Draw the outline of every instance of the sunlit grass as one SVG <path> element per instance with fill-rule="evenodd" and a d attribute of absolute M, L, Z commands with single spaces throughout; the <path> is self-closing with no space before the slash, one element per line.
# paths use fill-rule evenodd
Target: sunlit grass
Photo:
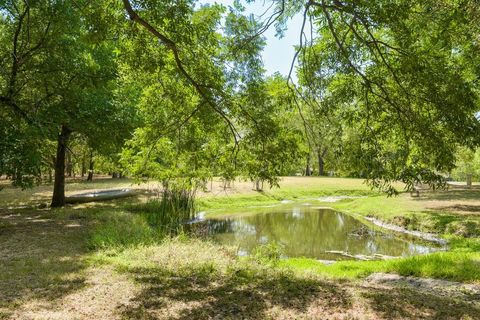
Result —
<path fill-rule="evenodd" d="M 441 252 L 432 254 L 380 261 L 339 261 L 331 265 L 325 265 L 324 263 L 311 259 L 299 258 L 282 260 L 280 266 L 286 267 L 295 270 L 312 272 L 330 278 L 342 278 L 347 279 L 362 278 L 376 272 L 396 273 L 405 276 L 425 277 L 443 279 L 455 281 L 480 283 L 480 253 L 476 252 L 463 253 L 455 252 Z"/>
<path fill-rule="evenodd" d="M 116 214 L 111 216 L 109 220 L 99 224 L 94 228 L 88 241 L 88 248 L 93 249 L 124 248 L 134 246 L 152 244 L 159 240 L 163 237 L 163 233 L 149 225 L 144 217 L 140 215 L 136 215 L 126 212 L 117 212 Z"/>

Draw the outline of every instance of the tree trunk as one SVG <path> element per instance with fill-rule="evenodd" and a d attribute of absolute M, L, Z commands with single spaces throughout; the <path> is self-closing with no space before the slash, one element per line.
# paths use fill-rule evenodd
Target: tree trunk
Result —
<path fill-rule="evenodd" d="M 468 189 L 471 189 L 472 187 L 472 174 L 467 174 L 466 177 L 466 184 Z"/>
<path fill-rule="evenodd" d="M 312 174 L 310 162 L 310 156 L 308 156 L 307 159 L 306 169 L 305 172 L 305 176 L 311 176 Z"/>
<path fill-rule="evenodd" d="M 93 181 L 94 162 L 93 159 L 93 152 L 91 152 L 90 155 L 89 167 L 87 181 Z"/>
<path fill-rule="evenodd" d="M 81 171 L 81 176 L 83 179 L 84 175 L 85 177 L 86 171 L 85 156 L 86 155 L 82 156 Z"/>
<path fill-rule="evenodd" d="M 324 162 L 323 155 L 319 150 L 318 155 L 318 175 L 320 176 L 324 176 Z"/>
<path fill-rule="evenodd" d="M 68 177 L 72 177 L 72 165 L 71 152 L 67 150 L 66 153 L 66 169 L 67 175 Z"/>
<path fill-rule="evenodd" d="M 260 179 L 256 179 L 255 184 L 255 191 L 262 191 L 263 187 L 263 180 L 261 181 Z M 262 182 L 262 186 L 261 184 Z"/>
<path fill-rule="evenodd" d="M 70 129 L 65 126 L 62 126 L 61 132 L 58 136 L 56 157 L 55 164 L 55 170 L 54 187 L 51 205 L 51 207 L 63 207 L 65 204 L 65 157 L 67 145 L 70 136 L 72 132 Z"/>

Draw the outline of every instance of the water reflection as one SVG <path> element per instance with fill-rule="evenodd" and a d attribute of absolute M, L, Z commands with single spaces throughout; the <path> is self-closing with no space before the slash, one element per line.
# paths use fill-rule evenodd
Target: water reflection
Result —
<path fill-rule="evenodd" d="M 346 252 L 352 255 L 362 255 L 371 256 L 377 254 L 392 256 L 405 256 L 417 254 L 422 254 L 438 250 L 432 247 L 371 229 L 360 221 L 348 215 L 331 210 L 302 207 L 296 207 L 287 209 L 279 209 L 269 212 L 243 216 L 237 216 L 220 219 L 209 219 L 195 225 L 193 229 L 200 230 L 220 243 L 237 246 L 242 254 L 248 254 L 255 246 L 269 242 L 274 242 L 281 245 L 285 254 L 289 257 L 307 257 L 321 259 L 341 259 L 345 257 L 326 251 L 339 251 Z"/>

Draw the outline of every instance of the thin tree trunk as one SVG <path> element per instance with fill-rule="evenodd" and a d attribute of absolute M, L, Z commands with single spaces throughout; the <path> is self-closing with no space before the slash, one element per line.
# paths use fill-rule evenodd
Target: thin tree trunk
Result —
<path fill-rule="evenodd" d="M 56 156 L 52 156 L 51 158 L 51 162 L 49 168 L 49 183 L 52 183 L 53 181 L 53 171 L 55 168 L 56 160 Z"/>
<path fill-rule="evenodd" d="M 255 190 L 257 191 L 261 191 L 260 183 L 260 179 L 256 179 L 255 184 Z"/>
<path fill-rule="evenodd" d="M 81 177 L 83 178 L 85 176 L 86 172 L 85 155 L 82 156 L 81 171 Z"/>
<path fill-rule="evenodd" d="M 66 169 L 67 175 L 68 177 L 72 177 L 72 165 L 71 152 L 67 150 L 66 153 Z"/>
<path fill-rule="evenodd" d="M 93 159 L 93 152 L 91 152 L 90 155 L 89 167 L 87 181 L 93 181 L 94 162 Z"/>
<path fill-rule="evenodd" d="M 312 174 L 310 163 L 310 156 L 308 156 L 307 159 L 307 161 L 305 173 L 306 176 L 311 176 Z"/>
<path fill-rule="evenodd" d="M 55 170 L 54 187 L 51 205 L 51 207 L 63 207 L 65 204 L 65 157 L 67 146 L 68 141 L 72 131 L 68 128 L 66 126 L 62 126 L 61 132 L 58 136 L 56 157 L 55 164 Z"/>
<path fill-rule="evenodd" d="M 319 150 L 318 155 L 318 175 L 320 176 L 324 176 L 324 162 L 323 155 Z"/>

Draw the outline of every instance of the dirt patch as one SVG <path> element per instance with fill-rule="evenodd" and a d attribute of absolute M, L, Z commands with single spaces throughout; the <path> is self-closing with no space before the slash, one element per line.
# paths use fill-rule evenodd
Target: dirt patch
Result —
<path fill-rule="evenodd" d="M 83 288 L 77 291 L 58 299 L 52 301 L 41 299 L 37 299 L 29 301 L 19 307 L 10 317 L 14 319 L 120 319 L 122 315 L 117 311 L 124 308 L 130 304 L 130 300 L 136 295 L 137 288 L 125 275 L 121 275 L 115 272 L 111 268 L 106 267 L 102 268 L 92 268 L 85 272 L 85 279 Z"/>
<path fill-rule="evenodd" d="M 23 319 L 115 319 L 119 317 L 116 311 L 120 306 L 128 304 L 129 298 L 135 296 L 136 288 L 133 282 L 128 280 L 125 275 L 116 274 L 111 267 L 94 268 L 87 265 L 85 258 L 88 254 L 84 244 L 88 236 L 88 230 L 84 220 L 63 220 L 55 219 L 54 212 L 44 211 L 24 211 L 18 212 L 3 210 L 0 215 L 0 318 Z"/>
<path fill-rule="evenodd" d="M 365 282 L 369 284 L 375 284 L 385 288 L 402 287 L 416 290 L 417 291 L 430 294 L 437 296 L 455 299 L 460 299 L 466 302 L 477 304 L 480 308 L 480 285 L 472 284 L 468 284 L 438 279 L 425 278 L 407 277 L 395 274 L 379 273 L 374 273 L 365 279 Z"/>

